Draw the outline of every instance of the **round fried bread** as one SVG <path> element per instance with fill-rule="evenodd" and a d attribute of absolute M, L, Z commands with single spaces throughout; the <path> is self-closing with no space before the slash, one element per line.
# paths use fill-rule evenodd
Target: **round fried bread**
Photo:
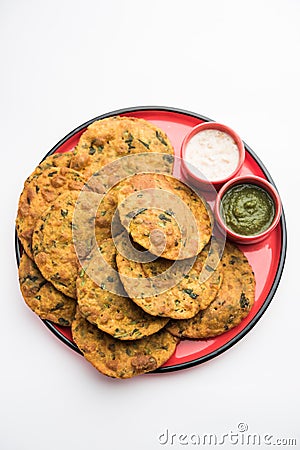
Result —
<path fill-rule="evenodd" d="M 164 329 L 156 333 L 138 340 L 130 341 L 123 341 L 116 339 L 105 333 L 82 317 L 78 310 L 75 319 L 72 324 L 72 336 L 74 341 L 82 352 L 85 358 L 99 371 L 105 375 L 116 378 L 128 378 L 155 370 L 166 362 L 171 356 L 175 350 L 178 339 Z"/>
<path fill-rule="evenodd" d="M 76 302 L 72 299 L 59 292 L 51 283 L 47 282 L 38 269 L 35 263 L 23 252 L 20 262 L 19 269 L 19 278 L 20 288 L 24 299 L 29 308 L 34 312 L 42 319 L 48 320 L 63 326 L 70 326 L 75 316 Z"/>
<path fill-rule="evenodd" d="M 138 339 L 152 334 L 158 331 L 166 325 L 168 319 L 151 316 L 138 307 L 131 299 L 127 297 L 119 278 L 115 261 L 116 253 L 116 249 L 112 239 L 106 239 L 99 248 L 106 263 L 116 271 L 108 274 L 104 262 L 103 266 L 97 262 L 95 266 L 92 260 L 88 262 L 84 269 L 81 270 L 77 279 L 77 294 L 78 304 L 81 314 L 90 322 L 96 325 L 100 329 L 116 338 L 124 340 L 131 340 Z M 102 272 L 108 275 L 104 281 L 99 284 L 95 282 L 97 275 Z M 113 292 L 119 292 L 124 295 L 119 295 Z"/>
<path fill-rule="evenodd" d="M 212 233 L 212 225 L 207 207 L 200 197 L 187 186 L 175 178 L 163 174 L 141 173 L 128 178 L 120 184 L 118 191 L 119 214 L 121 222 L 134 241 L 155 255 L 171 260 L 186 259 L 197 255 L 209 241 Z"/>
<path fill-rule="evenodd" d="M 85 182 L 84 178 L 77 172 L 71 169 L 63 167 L 50 167 L 42 171 L 37 175 L 32 177 L 25 183 L 24 188 L 20 196 L 16 224 L 18 236 L 26 253 L 33 259 L 32 248 L 32 234 L 37 221 L 45 210 L 59 195 L 68 190 L 81 190 Z"/>
<path fill-rule="evenodd" d="M 42 214 L 41 218 L 37 223 L 33 234 L 32 245 L 34 259 L 43 276 L 55 286 L 58 290 L 71 297 L 76 299 L 76 281 L 78 273 L 79 263 L 76 253 L 73 240 L 73 218 L 75 206 L 79 195 L 79 191 L 67 191 L 59 196 L 46 211 Z M 91 251 L 90 242 L 81 238 L 81 247 L 77 249 L 83 257 Z"/>
<path fill-rule="evenodd" d="M 194 317 L 201 309 L 205 309 L 214 299 L 221 285 L 222 279 L 222 274 L 219 269 L 215 269 L 208 265 L 210 260 L 214 257 L 212 252 L 217 252 L 216 246 L 212 246 L 208 257 L 209 247 L 208 245 L 197 257 L 195 261 L 191 261 L 191 267 L 185 274 L 185 268 L 180 266 L 183 262 L 176 268 L 173 275 L 166 272 L 172 265 L 171 261 L 161 258 L 151 262 L 142 263 L 127 259 L 118 252 L 116 260 L 121 280 L 127 293 L 138 306 L 148 313 L 155 316 L 167 317 L 175 319 L 184 319 Z M 141 279 L 146 279 L 150 280 L 150 287 L 158 293 L 155 295 L 140 292 L 140 285 Z M 166 289 L 165 286 L 170 286 L 169 281 L 172 276 L 176 277 L 176 281 L 174 286 Z M 165 278 L 158 276 L 165 272 Z"/>
<path fill-rule="evenodd" d="M 107 164 L 119 158 L 130 154 L 145 153 L 161 153 L 165 154 L 166 168 L 167 173 L 172 173 L 173 165 L 173 158 L 174 150 L 166 134 L 161 130 L 146 120 L 137 118 L 115 116 L 93 122 L 81 136 L 77 146 L 76 145 L 70 167 L 82 173 L 88 178 L 98 171 Z"/>
<path fill-rule="evenodd" d="M 250 265 L 245 255 L 233 244 L 227 243 L 220 263 L 223 271 L 223 281 L 219 291 L 214 301 L 204 310 L 199 313 L 192 319 L 180 321 L 172 321 L 167 327 L 170 332 L 176 336 L 190 338 L 199 339 L 213 337 L 221 334 L 231 329 L 239 324 L 249 313 L 254 303 L 255 297 L 255 278 Z"/>

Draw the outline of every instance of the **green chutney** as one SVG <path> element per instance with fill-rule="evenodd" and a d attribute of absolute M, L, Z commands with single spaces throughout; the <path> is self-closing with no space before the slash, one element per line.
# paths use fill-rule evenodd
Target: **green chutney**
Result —
<path fill-rule="evenodd" d="M 238 184 L 229 189 L 222 198 L 221 203 L 221 215 L 228 228 L 239 235 L 250 236 L 259 234 L 267 229 L 271 224 L 275 215 L 275 207 L 273 199 L 271 197 L 265 190 L 258 186 L 253 184 Z"/>

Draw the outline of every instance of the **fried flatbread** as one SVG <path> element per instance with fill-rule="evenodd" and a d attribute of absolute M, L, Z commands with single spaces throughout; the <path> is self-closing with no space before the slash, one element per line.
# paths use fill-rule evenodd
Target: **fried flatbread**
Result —
<path fill-rule="evenodd" d="M 79 267 L 79 263 L 75 249 L 73 238 L 73 221 L 74 209 L 79 195 L 77 191 L 68 191 L 58 197 L 54 203 L 42 214 L 41 218 L 37 223 L 33 234 L 32 245 L 34 259 L 43 276 L 55 286 L 58 290 L 71 297 L 76 299 L 76 281 Z M 82 257 L 89 254 L 91 250 L 91 243 L 81 238 L 81 247 L 76 249 L 81 252 Z"/>
<path fill-rule="evenodd" d="M 29 257 L 33 258 L 32 249 L 32 236 L 36 223 L 42 214 L 57 197 L 66 191 L 73 190 L 81 190 L 85 182 L 84 178 L 77 172 L 71 169 L 63 167 L 51 167 L 41 171 L 38 175 L 32 177 L 25 183 L 24 188 L 20 196 L 19 203 L 18 212 L 16 220 L 17 233 L 25 251 Z M 57 157 L 56 162 L 59 161 Z"/>
<path fill-rule="evenodd" d="M 171 356 L 175 350 L 178 339 L 164 329 L 156 333 L 138 340 L 130 341 L 122 341 L 111 336 L 105 333 L 82 317 L 78 310 L 75 319 L 72 324 L 72 335 L 74 341 L 82 352 L 85 358 L 99 371 L 105 375 L 116 378 L 128 378 L 155 370 L 166 362 Z"/>
<path fill-rule="evenodd" d="M 20 288 L 24 299 L 29 308 L 34 312 L 42 319 L 48 320 L 63 326 L 70 326 L 75 316 L 76 302 L 72 299 L 59 292 L 51 283 L 47 282 L 38 269 L 35 263 L 24 252 L 20 260 L 19 271 L 19 278 Z"/>
<path fill-rule="evenodd" d="M 132 176 L 121 183 L 118 192 L 118 206 L 121 223 L 130 234 L 134 241 L 155 255 L 171 260 L 186 259 L 197 255 L 209 241 L 212 233 L 212 226 L 207 206 L 203 200 L 187 186 L 175 178 L 161 174 L 145 173 Z"/>
<path fill-rule="evenodd" d="M 81 136 L 74 152 L 70 167 L 84 174 L 88 178 L 99 171 L 103 166 L 124 156 L 141 153 L 165 153 L 164 160 L 166 164 L 165 171 L 172 174 L 174 149 L 167 136 L 163 131 L 149 122 L 143 119 L 128 117 L 114 116 L 93 122 Z"/>
<path fill-rule="evenodd" d="M 179 337 L 202 339 L 217 336 L 231 329 L 239 324 L 249 313 L 254 303 L 255 297 L 255 278 L 250 265 L 245 255 L 233 244 L 227 243 L 220 263 L 223 271 L 223 281 L 219 291 L 214 301 L 204 310 L 199 313 L 192 319 L 179 321 L 173 321 L 167 326 L 169 331 L 173 334 Z"/>
<path fill-rule="evenodd" d="M 142 309 L 137 306 L 126 294 L 121 284 L 117 270 L 115 259 L 116 255 L 116 249 L 112 239 L 106 239 L 99 248 L 104 259 L 103 264 L 91 260 L 87 262 L 86 267 L 80 270 L 77 280 L 77 294 L 78 304 L 81 314 L 90 322 L 96 325 L 100 329 L 118 339 L 127 340 L 141 339 L 142 337 L 150 335 L 158 331 L 165 326 L 168 321 L 166 318 L 154 317 L 148 314 Z M 105 265 L 105 261 L 109 265 L 110 271 Z M 97 277 L 101 276 L 101 281 L 97 282 Z"/>
<path fill-rule="evenodd" d="M 116 259 L 120 277 L 126 291 L 135 303 L 148 313 L 155 316 L 167 317 L 175 319 L 184 319 L 194 317 L 201 309 L 205 309 L 214 299 L 221 285 L 222 279 L 222 271 L 209 265 L 210 261 L 215 258 L 214 253 L 218 251 L 215 245 L 210 250 L 208 245 L 197 257 L 195 261 L 191 260 L 189 266 L 187 261 L 181 261 L 176 268 L 172 266 L 172 262 L 163 258 L 159 258 L 151 262 L 143 263 L 128 259 L 123 255 L 118 253 Z M 141 280 L 149 281 L 149 289 L 141 292 Z M 175 281 L 172 283 L 172 276 Z"/>

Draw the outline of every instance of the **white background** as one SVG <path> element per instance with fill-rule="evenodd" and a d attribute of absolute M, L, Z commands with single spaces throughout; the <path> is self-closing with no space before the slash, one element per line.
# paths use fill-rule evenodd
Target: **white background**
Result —
<path fill-rule="evenodd" d="M 239 422 L 248 424 L 248 432 L 274 435 L 279 438 L 297 438 L 300 449 L 299 414 L 299 248 L 297 215 L 299 211 L 299 164 L 300 0 L 265 1 L 213 0 L 92 1 L 64 0 L 40 1 L 0 0 L 1 88 L 0 120 L 1 126 L 1 317 L 0 448 L 4 450 L 92 449 L 97 450 L 150 450 L 162 448 L 196 448 L 177 444 L 160 445 L 158 438 L 167 429 L 172 433 L 236 433 Z M 251 332 L 229 351 L 208 363 L 186 370 L 168 374 L 140 376 L 126 381 L 106 378 L 54 337 L 42 323 L 25 305 L 19 293 L 14 248 L 14 223 L 18 199 L 24 180 L 48 150 L 75 127 L 95 116 L 120 108 L 139 105 L 156 105 L 177 107 L 200 113 L 234 128 L 258 155 L 269 170 L 281 194 L 288 225 L 288 255 L 280 285 L 268 310 Z M 229 444 L 220 448 L 243 448 Z"/>

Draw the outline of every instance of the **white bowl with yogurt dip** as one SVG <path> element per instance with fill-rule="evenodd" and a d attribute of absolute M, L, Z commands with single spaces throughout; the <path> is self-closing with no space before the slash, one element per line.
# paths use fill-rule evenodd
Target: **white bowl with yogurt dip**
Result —
<path fill-rule="evenodd" d="M 241 169 L 245 159 L 245 150 L 243 142 L 236 132 L 224 124 L 213 122 L 204 122 L 194 127 L 184 138 L 181 148 L 182 170 L 183 174 L 192 184 L 205 190 L 209 190 L 211 185 L 217 190 L 230 179 L 238 175 Z"/>

